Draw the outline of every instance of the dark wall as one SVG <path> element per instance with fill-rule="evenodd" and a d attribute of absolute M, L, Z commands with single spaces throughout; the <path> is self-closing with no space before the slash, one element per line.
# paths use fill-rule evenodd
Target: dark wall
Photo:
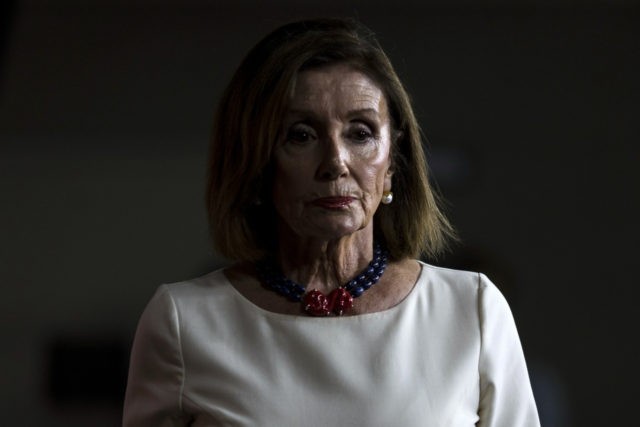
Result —
<path fill-rule="evenodd" d="M 517 8 L 498 1 L 471 7 L 465 2 L 337 2 L 329 6 L 316 2 L 224 2 L 216 7 L 204 1 L 177 2 L 142 0 L 134 2 L 14 2 L 3 49 L 0 95 L 0 272 L 3 345 L 0 356 L 7 373 L 2 397 L 4 418 L 16 425 L 118 425 L 127 353 L 138 316 L 158 284 L 195 276 L 224 263 L 209 250 L 202 196 L 210 118 L 217 96 L 246 51 L 264 34 L 279 24 L 302 17 L 341 15 L 356 16 L 376 31 L 408 88 L 428 140 L 429 160 L 463 242 L 439 264 L 486 271 L 505 293 L 514 311 L 545 426 L 631 425 L 637 348 L 633 345 L 638 281 L 633 272 L 637 254 L 639 101 L 640 47 L 639 9 L 630 3 L 589 2 L 577 7 L 529 2 Z"/>

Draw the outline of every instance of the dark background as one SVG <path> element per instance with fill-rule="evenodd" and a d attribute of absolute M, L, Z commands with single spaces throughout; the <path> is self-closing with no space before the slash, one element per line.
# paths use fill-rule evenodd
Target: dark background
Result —
<path fill-rule="evenodd" d="M 216 99 L 246 51 L 262 36 L 280 24 L 299 18 L 341 15 L 355 16 L 375 30 L 413 97 L 417 115 L 429 140 L 428 154 L 448 212 L 463 241 L 441 264 L 485 271 L 508 296 L 519 328 L 544 426 L 615 426 L 634 425 L 638 358 L 636 325 L 638 229 L 640 58 L 640 9 L 632 2 L 508 1 L 308 1 L 107 1 L 30 1 L 3 2 L 0 104 L 0 233 L 2 420 L 8 425 L 41 426 L 113 426 L 119 423 L 129 347 L 140 312 L 158 285 L 195 276 L 222 264 L 209 248 L 202 195 L 210 120 Z"/>

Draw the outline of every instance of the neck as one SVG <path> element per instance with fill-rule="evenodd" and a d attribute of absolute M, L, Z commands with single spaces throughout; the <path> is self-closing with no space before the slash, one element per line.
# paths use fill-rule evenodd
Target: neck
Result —
<path fill-rule="evenodd" d="M 280 265 L 285 276 L 301 284 L 305 285 L 307 290 L 316 289 L 324 293 L 328 293 L 344 284 L 360 272 L 371 260 L 373 256 L 373 236 L 372 229 L 363 229 L 353 234 L 335 239 L 330 240 L 314 238 L 302 239 L 296 236 L 281 234 L 279 242 L 278 259 Z"/>

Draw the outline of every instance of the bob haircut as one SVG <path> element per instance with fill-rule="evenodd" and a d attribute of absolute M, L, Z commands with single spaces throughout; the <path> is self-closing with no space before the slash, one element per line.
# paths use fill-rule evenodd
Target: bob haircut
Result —
<path fill-rule="evenodd" d="M 318 19 L 287 24 L 270 33 L 250 51 L 237 70 L 222 96 L 215 114 L 208 169 L 207 204 L 211 234 L 216 250 L 231 260 L 256 261 L 277 250 L 277 217 L 271 201 L 272 181 L 272 153 L 281 135 L 282 119 L 295 86 L 297 73 L 338 63 L 347 64 L 371 78 L 384 93 L 390 111 L 392 132 L 392 186 L 395 201 L 390 205 L 380 205 L 374 216 L 374 238 L 385 243 L 393 260 L 420 256 L 435 257 L 443 250 L 449 237 L 455 236 L 452 228 L 438 206 L 436 195 L 430 185 L 421 135 L 408 95 L 373 33 L 363 25 L 351 19 Z"/>

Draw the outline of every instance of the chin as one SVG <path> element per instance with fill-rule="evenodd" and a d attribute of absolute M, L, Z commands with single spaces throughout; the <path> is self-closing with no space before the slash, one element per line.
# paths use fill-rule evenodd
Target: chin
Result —
<path fill-rule="evenodd" d="M 329 222 L 329 221 L 323 224 L 317 224 L 315 228 L 315 233 L 317 237 L 329 240 L 337 239 L 351 235 L 365 228 L 362 223 L 346 222 Z"/>
<path fill-rule="evenodd" d="M 326 215 L 302 217 L 296 221 L 286 222 L 293 235 L 302 238 L 313 238 L 327 240 L 336 240 L 353 234 L 366 228 L 371 222 L 359 215 L 334 215 Z"/>

